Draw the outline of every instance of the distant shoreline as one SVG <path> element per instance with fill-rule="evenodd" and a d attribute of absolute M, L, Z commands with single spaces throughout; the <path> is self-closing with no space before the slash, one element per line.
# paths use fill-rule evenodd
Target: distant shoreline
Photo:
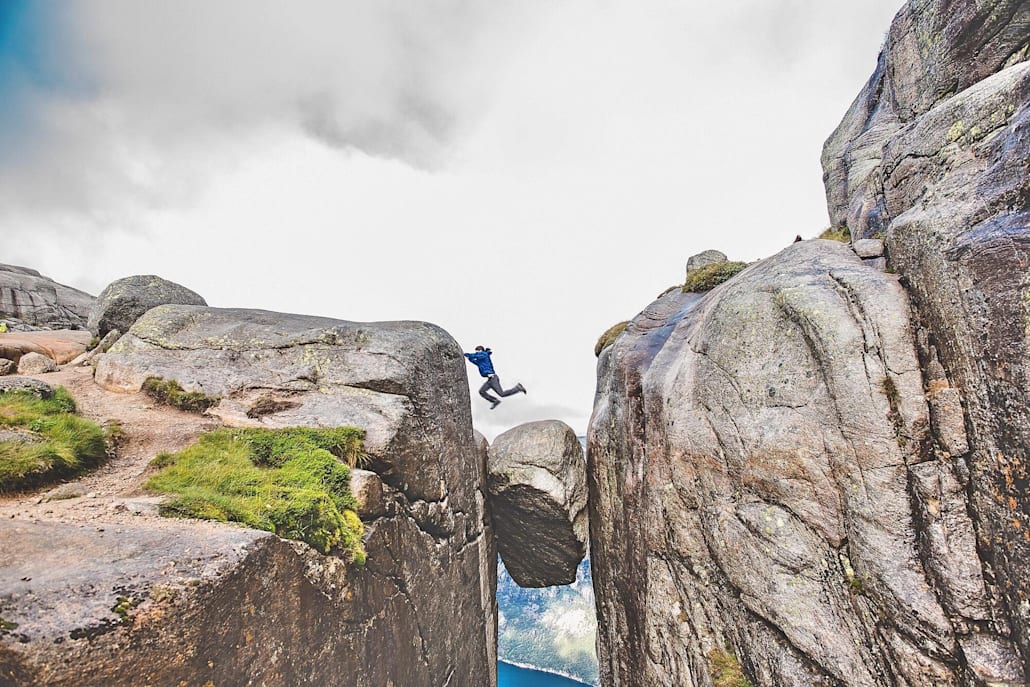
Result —
<path fill-rule="evenodd" d="M 498 663 L 504 663 L 508 665 L 523 669 L 536 671 L 553 675 L 567 679 L 589 687 L 594 687 L 591 683 L 585 682 L 577 676 L 553 670 L 546 669 L 535 665 L 498 658 Z"/>

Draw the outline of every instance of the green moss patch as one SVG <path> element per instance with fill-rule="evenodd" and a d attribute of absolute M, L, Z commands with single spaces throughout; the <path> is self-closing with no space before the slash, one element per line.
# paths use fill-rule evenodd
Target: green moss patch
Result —
<path fill-rule="evenodd" d="M 714 648 L 708 654 L 710 671 L 712 680 L 715 687 L 754 687 L 744 673 L 736 656 L 729 652 L 719 648 Z"/>
<path fill-rule="evenodd" d="M 162 469 L 144 485 L 150 491 L 176 495 L 160 508 L 161 515 L 237 522 L 287 538 L 301 540 L 323 553 L 341 553 L 362 564 L 365 556 L 361 541 L 363 526 L 355 512 L 356 502 L 350 491 L 350 465 L 361 462 L 364 431 L 354 428 L 290 428 L 278 430 L 258 429 L 222 429 L 203 435 L 198 442 L 175 454 L 160 454 L 153 463 Z"/>
<path fill-rule="evenodd" d="M 70 477 L 100 464 L 106 459 L 108 447 L 103 429 L 95 423 L 75 415 L 75 402 L 65 389 L 58 387 L 51 398 L 43 399 L 23 391 L 11 391 L 0 394 L 0 429 L 14 430 L 17 434 L 0 441 L 0 492 L 23 491 Z"/>
<path fill-rule="evenodd" d="M 594 350 L 595 356 L 599 356 L 602 351 L 614 342 L 617 337 L 628 327 L 630 321 L 624 321 L 614 325 L 605 331 L 596 342 Z"/>
<path fill-rule="evenodd" d="M 845 226 L 843 227 L 830 227 L 821 233 L 818 238 L 846 243 L 850 243 L 852 239 L 850 229 Z"/>
<path fill-rule="evenodd" d="M 697 293 L 706 292 L 727 281 L 747 267 L 747 263 L 736 261 L 723 261 L 706 265 L 690 272 L 687 276 L 686 281 L 682 288 L 684 293 Z"/>
<path fill-rule="evenodd" d="M 219 402 L 219 397 L 210 397 L 200 392 L 186 392 L 175 380 L 166 380 L 160 377 L 149 377 L 143 382 L 142 389 L 146 394 L 159 403 L 175 407 L 186 412 L 202 413 Z"/>

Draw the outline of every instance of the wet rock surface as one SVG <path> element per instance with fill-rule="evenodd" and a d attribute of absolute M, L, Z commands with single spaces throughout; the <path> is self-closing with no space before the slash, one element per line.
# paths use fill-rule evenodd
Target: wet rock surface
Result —
<path fill-rule="evenodd" d="M 87 328 L 99 337 L 103 337 L 109 332 L 116 329 L 124 332 L 128 330 L 136 320 L 152 308 L 166 304 L 173 304 L 207 306 L 206 302 L 200 295 L 185 287 L 154 275 L 135 275 L 116 280 L 108 285 L 98 296 L 91 309 L 88 316 Z"/>
<path fill-rule="evenodd" d="M 944 447 L 960 465 L 979 544 L 992 571 L 991 597 L 1000 612 L 990 620 L 991 631 L 1011 635 L 1020 652 L 1024 672 L 1030 664 L 1030 478 L 1030 370 L 1026 326 L 1030 296 L 1030 205 L 1030 3 L 1008 0 L 908 3 L 896 18 L 874 74 L 824 148 L 823 160 L 828 202 L 834 224 L 848 224 L 856 238 L 884 234 L 892 270 L 901 276 L 916 306 L 921 358 L 940 366 L 947 391 L 933 390 L 930 408 L 945 437 Z"/>
<path fill-rule="evenodd" d="M 569 584 L 575 581 L 579 564 L 586 555 L 588 532 L 587 496 L 584 451 L 573 429 L 563 422 L 550 420 L 526 423 L 500 434 L 489 448 L 488 471 L 489 501 L 501 557 L 512 578 L 521 587 L 541 587 Z"/>
<path fill-rule="evenodd" d="M 0 264 L 0 320 L 7 322 L 9 330 L 54 329 L 84 329 L 94 298 L 89 294 L 58 283 L 29 268 Z"/>
<path fill-rule="evenodd" d="M 933 432 L 906 294 L 894 276 L 869 269 L 845 244 L 818 240 L 796 243 L 704 296 L 671 292 L 646 308 L 599 361 L 599 387 L 588 437 L 592 566 L 597 596 L 602 683 L 607 685 L 706 684 L 713 678 L 715 656 L 729 656 L 761 685 L 960 685 L 980 675 L 1002 683 L 1020 680 L 1014 646 L 996 624 L 986 567 L 980 557 L 962 486 L 962 465 L 941 451 Z M 984 648 L 973 656 L 960 647 L 971 643 Z"/>

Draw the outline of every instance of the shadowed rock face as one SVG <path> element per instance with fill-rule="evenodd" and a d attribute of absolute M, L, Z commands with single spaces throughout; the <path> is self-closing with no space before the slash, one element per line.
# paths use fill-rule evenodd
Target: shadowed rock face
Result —
<path fill-rule="evenodd" d="M 578 568 L 586 553 L 588 529 L 586 477 L 582 446 L 571 427 L 560 421 L 548 420 L 522 424 L 499 435 L 489 449 L 488 470 L 489 499 L 501 557 L 510 575 L 519 586 L 531 588 L 569 584 L 575 581 Z"/>
<path fill-rule="evenodd" d="M 225 545 L 176 522 L 176 538 L 197 557 L 218 557 L 221 574 L 184 589 L 175 599 L 160 606 L 162 619 L 126 625 L 86 643 L 71 636 L 118 620 L 109 610 L 53 625 L 23 600 L 8 604 L 18 593 L 17 575 L 0 570 L 0 606 L 5 619 L 18 624 L 28 643 L 0 637 L 0 665 L 55 685 L 73 685 L 83 666 L 101 665 L 95 675 L 119 675 L 106 685 L 136 684 L 137 666 L 146 666 L 157 684 L 204 684 L 324 684 L 440 686 L 496 684 L 496 549 L 485 506 L 486 455 L 474 442 L 462 351 L 448 334 L 431 324 L 409 322 L 365 324 L 268 312 L 167 305 L 149 311 L 98 362 L 96 381 L 113 390 L 136 390 L 145 378 L 155 374 L 244 406 L 257 396 L 277 393 L 294 401 L 254 421 L 265 425 L 354 425 L 367 430 L 370 462 L 355 480 L 366 530 L 367 564 L 360 568 L 257 532 L 246 555 L 228 555 Z M 149 604 L 167 562 L 143 549 L 120 555 L 102 553 L 95 585 L 96 607 L 111 609 L 124 587 Z M 46 603 L 67 597 L 66 586 L 55 573 L 53 584 L 38 584 L 32 592 Z M 185 657 L 168 645 L 179 627 L 189 627 Z M 272 633 L 258 632 L 241 608 L 271 625 Z M 152 537 L 146 522 L 129 539 Z M 62 547 L 75 549 L 78 535 L 71 531 Z M 38 537 L 30 527 L 20 537 Z M 164 531 L 166 521 L 148 526 Z M 83 541 L 95 533 L 81 529 Z"/>
<path fill-rule="evenodd" d="M 34 270 L 22 267 L 0 264 L 0 320 L 10 321 L 10 329 L 83 329 L 95 298 L 88 294 L 57 283 Z"/>
<path fill-rule="evenodd" d="M 979 544 L 993 572 L 989 589 L 998 609 L 988 621 L 993 632 L 1011 633 L 1026 665 L 1030 665 L 1030 366 L 1028 360 L 1030 301 L 1030 131 L 1030 3 L 1014 0 L 909 2 L 894 21 L 875 73 L 827 144 L 823 156 L 829 210 L 836 224 L 848 223 L 856 237 L 883 233 L 890 263 L 909 290 L 917 311 L 920 354 L 928 364 L 939 365 L 946 396 L 936 404 L 966 411 L 950 421 L 952 429 L 965 432 L 946 448 L 960 465 Z"/>
<path fill-rule="evenodd" d="M 97 336 L 102 337 L 114 330 L 125 332 L 144 314 L 152 308 L 166 304 L 194 305 L 207 306 L 206 301 L 202 297 L 186 287 L 153 275 L 135 275 L 116 280 L 107 286 L 96 299 L 89 313 L 87 326 Z"/>
<path fill-rule="evenodd" d="M 592 567 L 598 606 L 602 684 L 610 685 L 709 684 L 715 655 L 727 649 L 760 685 L 959 685 L 976 674 L 1005 682 L 1020 680 L 1020 665 L 1009 641 L 991 627 L 991 602 L 961 484 L 961 464 L 943 453 L 933 432 L 905 293 L 894 276 L 866 267 L 845 244 L 819 240 L 796 243 L 703 296 L 672 291 L 645 309 L 599 361 L 599 385 L 588 438 Z"/>

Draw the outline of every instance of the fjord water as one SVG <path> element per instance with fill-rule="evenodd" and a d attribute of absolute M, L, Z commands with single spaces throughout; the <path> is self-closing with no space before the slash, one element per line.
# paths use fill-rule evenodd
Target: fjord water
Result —
<path fill-rule="evenodd" d="M 585 683 L 581 682 L 555 674 L 516 666 L 503 662 L 498 662 L 498 687 L 590 687 Z"/>

